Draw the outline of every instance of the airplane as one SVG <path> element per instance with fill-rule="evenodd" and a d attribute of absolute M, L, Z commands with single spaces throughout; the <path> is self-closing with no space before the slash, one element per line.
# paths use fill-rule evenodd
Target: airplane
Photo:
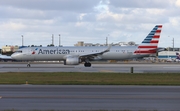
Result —
<path fill-rule="evenodd" d="M 176 54 L 176 59 L 180 60 L 180 55 L 177 51 Z"/>
<path fill-rule="evenodd" d="M 82 47 L 77 47 L 71 46 L 73 47 L 28 47 L 19 49 L 14 53 L 11 55 L 12 59 L 17 60 L 26 61 L 56 61 L 54 60 L 60 61 L 64 61 L 64 65 L 78 65 L 83 62 L 85 67 L 91 67 L 91 65 L 90 61 L 109 60 L 123 60 L 137 58 L 149 57 L 150 56 L 156 55 L 157 52 L 162 51 L 162 48 L 158 48 L 158 46 L 162 25 L 156 25 L 146 37 L 139 46 L 114 46 L 111 44 L 108 46 L 102 46 Z M 27 67 L 31 67 L 29 62 L 28 63 Z"/>
<path fill-rule="evenodd" d="M 11 56 L 4 55 L 0 54 L 0 60 L 2 61 L 6 61 L 4 62 L 8 61 L 12 61 L 12 60 Z"/>

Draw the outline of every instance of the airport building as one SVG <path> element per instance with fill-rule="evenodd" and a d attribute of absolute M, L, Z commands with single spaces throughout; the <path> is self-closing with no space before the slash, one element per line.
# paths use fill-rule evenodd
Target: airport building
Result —
<path fill-rule="evenodd" d="M 7 52 L 14 52 L 19 49 L 19 46 L 16 45 L 16 46 L 7 45 L 2 47 L 2 52 L 6 53 Z"/>
<path fill-rule="evenodd" d="M 106 46 L 109 44 L 102 44 L 98 43 L 94 44 L 92 43 L 84 43 L 84 41 L 79 41 L 75 44 L 73 45 L 76 46 L 86 46 L 84 47 L 93 46 Z M 128 42 L 121 42 L 113 44 L 113 46 L 135 46 L 138 44 L 134 44 L 136 43 L 132 41 Z"/>
<path fill-rule="evenodd" d="M 9 45 L 5 45 L 7 46 L 3 46 L 1 50 L 1 53 L 4 55 L 10 55 L 19 49 L 19 46 L 15 45 L 16 46 Z"/>
<path fill-rule="evenodd" d="M 180 53 L 179 52 L 171 51 L 163 51 L 158 53 L 158 58 L 162 59 L 169 58 L 176 58 L 176 53 Z"/>
<path fill-rule="evenodd" d="M 180 53 L 180 48 L 173 48 L 167 47 L 169 48 L 165 48 L 168 50 L 160 52 L 158 54 L 158 59 L 162 59 L 171 61 L 175 60 Z"/>

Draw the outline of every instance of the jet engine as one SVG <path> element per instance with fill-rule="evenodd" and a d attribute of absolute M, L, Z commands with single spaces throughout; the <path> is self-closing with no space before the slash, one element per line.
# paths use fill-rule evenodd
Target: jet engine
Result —
<path fill-rule="evenodd" d="M 67 57 L 65 61 L 64 60 L 64 65 L 78 65 L 80 63 L 80 59 L 77 57 Z"/>

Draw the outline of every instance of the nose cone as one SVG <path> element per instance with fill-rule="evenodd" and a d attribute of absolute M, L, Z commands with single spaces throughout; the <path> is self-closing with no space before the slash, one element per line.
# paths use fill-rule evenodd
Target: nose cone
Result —
<path fill-rule="evenodd" d="M 15 59 L 16 58 L 16 54 L 14 52 L 11 56 L 12 59 Z"/>
<path fill-rule="evenodd" d="M 20 55 L 17 53 L 13 53 L 11 56 L 12 59 L 16 60 L 20 60 Z"/>

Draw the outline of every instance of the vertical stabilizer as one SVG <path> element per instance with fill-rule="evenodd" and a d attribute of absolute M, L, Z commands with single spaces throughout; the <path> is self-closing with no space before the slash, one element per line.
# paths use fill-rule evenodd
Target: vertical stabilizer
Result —
<path fill-rule="evenodd" d="M 147 36 L 138 47 L 136 51 L 135 50 L 134 54 L 142 55 L 155 54 L 156 54 L 156 53 L 158 46 L 160 35 L 162 27 L 162 25 L 156 25 Z"/>

